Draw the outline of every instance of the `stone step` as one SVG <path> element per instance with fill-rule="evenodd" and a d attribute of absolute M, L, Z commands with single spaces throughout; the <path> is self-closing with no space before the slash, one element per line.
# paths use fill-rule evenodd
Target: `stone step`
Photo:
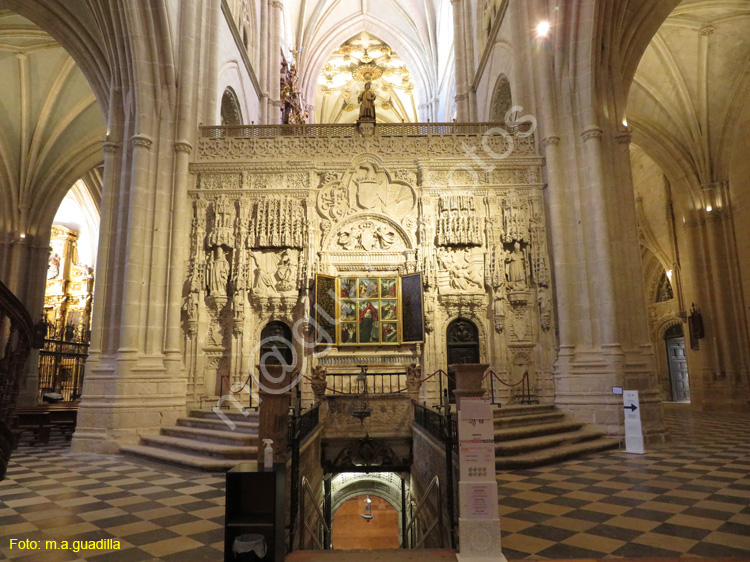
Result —
<path fill-rule="evenodd" d="M 600 438 L 604 436 L 603 432 L 590 428 L 586 428 L 573 431 L 513 440 L 500 442 L 495 444 L 496 456 L 505 456 L 516 455 L 546 448 L 572 444 L 576 443 Z"/>
<path fill-rule="evenodd" d="M 134 446 L 122 446 L 119 451 L 126 455 L 175 466 L 182 468 L 188 468 L 208 472 L 222 472 L 227 471 L 241 462 L 252 462 L 257 464 L 257 460 L 246 461 L 242 461 L 235 459 L 225 459 L 213 457 L 194 455 L 173 450 L 149 446 L 138 445 Z"/>
<path fill-rule="evenodd" d="M 502 429 L 497 429 L 494 431 L 495 441 L 501 443 L 511 440 L 535 437 L 541 435 L 549 435 L 564 432 L 577 430 L 584 426 L 583 422 L 578 422 L 574 420 L 564 419 L 563 421 L 545 424 L 537 424 L 526 426 L 521 426 Z"/>
<path fill-rule="evenodd" d="M 257 435 L 239 432 L 234 432 L 230 430 L 224 431 L 210 429 L 179 426 L 161 428 L 161 435 L 195 440 L 205 442 L 229 445 L 244 446 L 257 445 L 258 439 Z"/>
<path fill-rule="evenodd" d="M 555 408 L 554 404 L 533 404 L 531 405 L 505 405 L 499 408 L 495 408 L 493 412 L 494 419 L 498 419 L 528 415 L 554 412 Z"/>
<path fill-rule="evenodd" d="M 494 420 L 495 430 L 513 427 L 550 423 L 561 421 L 565 418 L 564 412 L 558 411 L 553 411 L 546 413 L 538 413 L 526 415 L 511 416 Z"/>
<path fill-rule="evenodd" d="M 496 470 L 510 470 L 536 467 L 562 461 L 574 457 L 618 447 L 618 441 L 610 438 L 601 438 L 572 444 L 567 444 L 508 457 L 495 457 Z"/>
<path fill-rule="evenodd" d="M 220 431 L 230 431 L 233 433 L 241 433 L 258 436 L 258 421 L 252 422 L 230 420 L 236 426 L 233 430 L 228 426 L 224 420 L 218 419 L 202 418 L 197 417 L 193 418 L 178 418 L 177 425 L 183 427 L 189 427 L 206 429 Z"/>
<path fill-rule="evenodd" d="M 243 412 L 233 407 L 229 408 L 224 408 L 220 410 L 225 417 L 233 421 L 249 422 L 250 423 L 258 421 L 258 412 L 254 410 L 246 410 Z M 198 409 L 194 409 L 189 412 L 189 418 L 212 419 L 222 421 L 219 415 L 211 409 L 200 410 Z"/>
<path fill-rule="evenodd" d="M 227 459 L 238 459 L 236 461 L 256 459 L 257 453 L 257 446 L 240 446 L 211 443 L 182 438 L 160 435 L 153 436 L 141 436 L 141 444 L 147 446 L 159 447 L 189 454 L 202 455 Z"/>

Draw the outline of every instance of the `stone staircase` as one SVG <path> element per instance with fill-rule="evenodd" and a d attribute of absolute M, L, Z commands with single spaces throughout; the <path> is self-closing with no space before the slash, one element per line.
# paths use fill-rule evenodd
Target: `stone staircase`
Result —
<path fill-rule="evenodd" d="M 236 410 L 222 410 L 223 415 L 235 425 L 234 430 L 212 410 L 191 410 L 188 417 L 178 419 L 176 426 L 161 428 L 159 435 L 142 436 L 139 445 L 121 447 L 120 451 L 126 455 L 181 467 L 211 472 L 225 471 L 242 462 L 257 462 L 258 439 L 258 412 L 247 411 L 247 416 Z"/>
<path fill-rule="evenodd" d="M 509 470 L 535 467 L 557 462 L 582 455 L 618 447 L 618 441 L 608 437 L 601 431 L 586 424 L 573 420 L 553 405 L 512 405 L 499 408 L 494 411 L 495 458 L 496 470 Z"/>

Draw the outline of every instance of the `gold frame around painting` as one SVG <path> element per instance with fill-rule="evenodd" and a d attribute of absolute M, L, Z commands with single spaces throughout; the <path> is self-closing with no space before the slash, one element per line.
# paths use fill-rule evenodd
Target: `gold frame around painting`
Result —
<path fill-rule="evenodd" d="M 397 346 L 402 344 L 402 301 L 400 277 L 396 275 L 384 276 L 375 276 L 351 275 L 336 277 L 336 345 L 344 347 L 375 346 Z M 378 318 L 371 323 L 377 322 L 378 339 L 374 341 L 367 339 L 361 342 L 362 314 L 368 314 L 372 317 L 373 310 Z M 383 320 L 383 304 L 395 300 L 395 318 Z M 383 328 L 395 324 L 395 341 L 384 341 Z M 391 286 L 396 293 L 395 297 L 391 294 L 383 296 L 384 281 L 392 282 Z M 373 288 L 373 281 L 377 286 L 377 296 L 373 298 L 367 298 Z M 344 336 L 348 333 L 354 335 L 354 341 L 344 341 Z M 352 296 L 352 286 L 349 281 L 354 281 L 355 296 Z M 348 292 L 348 297 L 344 297 L 341 287 Z M 348 332 L 348 326 L 354 326 L 354 332 Z M 350 302 L 352 306 L 344 309 Z M 348 321 L 344 321 L 344 313 Z"/>

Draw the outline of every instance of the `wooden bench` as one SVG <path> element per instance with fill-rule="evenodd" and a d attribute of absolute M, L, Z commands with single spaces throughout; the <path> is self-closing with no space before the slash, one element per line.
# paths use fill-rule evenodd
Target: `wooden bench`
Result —
<path fill-rule="evenodd" d="M 46 404 L 23 408 L 16 408 L 12 425 L 12 430 L 16 437 L 16 443 L 20 442 L 22 435 L 30 431 L 32 435 L 29 444 L 49 444 L 51 429 L 56 426 L 69 442 L 75 429 L 78 407 L 78 402 L 67 402 L 69 403 Z"/>

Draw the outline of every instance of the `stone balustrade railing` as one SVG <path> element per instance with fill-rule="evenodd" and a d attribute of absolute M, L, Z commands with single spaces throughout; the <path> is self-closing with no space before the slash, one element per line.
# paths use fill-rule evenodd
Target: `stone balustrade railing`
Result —
<path fill-rule="evenodd" d="M 350 137 L 359 136 L 358 128 L 356 123 L 350 124 L 305 124 L 283 125 L 257 125 L 205 126 L 200 127 L 201 138 L 265 138 L 289 136 L 314 137 Z M 498 133 L 503 124 L 499 123 L 431 123 L 384 123 L 375 125 L 373 136 L 419 136 L 442 135 L 480 135 L 489 131 Z M 508 129 L 510 133 L 515 131 Z"/>

